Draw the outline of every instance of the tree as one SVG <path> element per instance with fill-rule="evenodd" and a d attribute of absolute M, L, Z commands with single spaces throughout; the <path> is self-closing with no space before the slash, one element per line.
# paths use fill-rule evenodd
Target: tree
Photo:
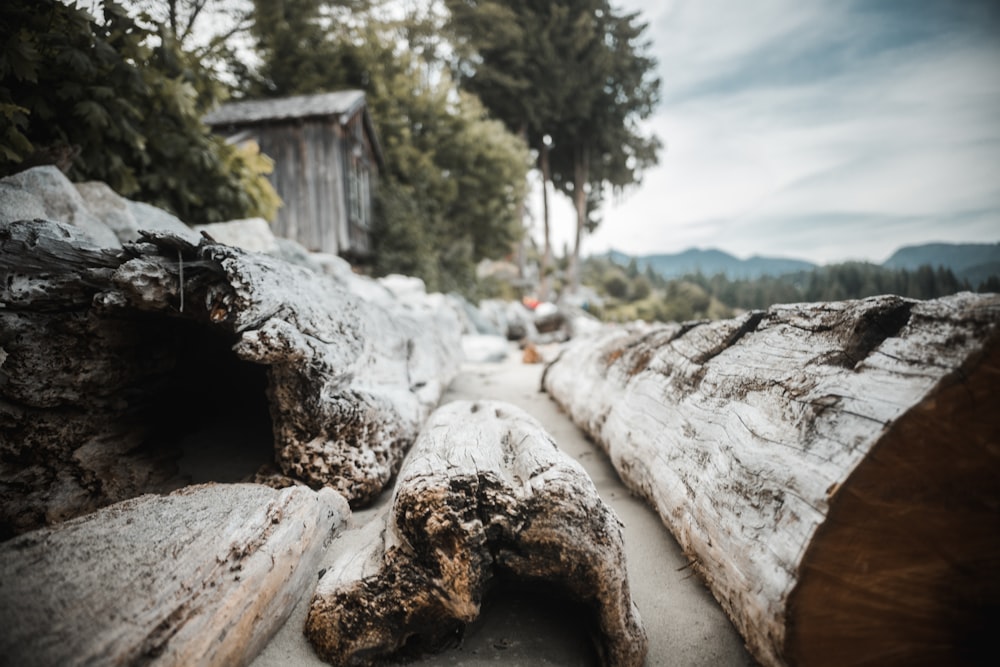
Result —
<path fill-rule="evenodd" d="M 0 7 L 0 115 L 5 121 L 0 133 L 0 176 L 42 163 L 58 162 L 73 180 L 102 180 L 119 193 L 169 210 L 188 222 L 208 222 L 259 215 L 272 218 L 279 200 L 265 179 L 271 162 L 252 151 L 242 151 L 213 136 L 200 119 L 206 107 L 195 86 L 207 81 L 170 39 L 158 39 L 110 0 L 101 6 L 101 20 L 56 0 L 15 0 Z"/>
<path fill-rule="evenodd" d="M 521 232 L 515 214 L 528 164 L 525 146 L 498 122 L 487 118 L 484 108 L 474 96 L 457 92 L 448 73 L 431 60 L 436 49 L 426 17 L 407 17 L 401 20 L 380 18 L 375 12 L 352 12 L 349 20 L 327 21 L 323 18 L 337 8 L 315 0 L 284 0 L 280 2 L 258 2 L 257 30 L 263 63 L 257 94 L 289 95 L 352 87 L 363 89 L 382 141 L 387 166 L 378 188 L 374 267 L 377 273 L 404 272 L 423 278 L 430 289 L 472 292 L 476 260 L 506 256 Z"/>
<path fill-rule="evenodd" d="M 650 115 L 658 102 L 660 81 L 655 77 L 655 61 L 647 54 L 650 44 L 641 39 L 647 25 L 638 22 L 638 13 L 617 15 L 607 5 L 594 9 L 592 21 L 581 26 L 579 39 L 583 40 L 583 69 L 590 75 L 582 82 L 587 88 L 580 92 L 577 103 L 556 132 L 556 142 L 569 149 L 560 153 L 560 163 L 553 168 L 565 175 L 559 181 L 561 188 L 573 201 L 577 219 L 575 241 L 568 272 L 569 289 L 574 292 L 578 284 L 578 265 L 582 237 L 600 222 L 595 216 L 609 188 L 618 194 L 641 182 L 643 172 L 657 162 L 660 143 L 656 137 L 643 135 L 638 123 Z"/>
<path fill-rule="evenodd" d="M 573 199 L 577 213 L 578 233 L 570 266 L 571 290 L 578 281 L 576 268 L 583 230 L 597 223 L 591 218 L 603 199 L 605 185 L 619 190 L 640 180 L 642 171 L 655 162 L 659 141 L 641 135 L 636 122 L 650 114 L 657 100 L 659 81 L 651 75 L 655 62 L 645 54 L 649 44 L 639 41 L 646 26 L 637 22 L 637 14 L 617 16 L 606 0 L 565 0 L 540 3 L 521 0 L 502 2 L 471 0 L 445 0 L 451 15 L 450 28 L 456 36 L 456 71 L 463 86 L 479 95 L 491 112 L 528 140 L 530 146 L 538 151 L 544 189 L 551 180 Z M 546 240 L 541 269 L 544 276 L 550 252 L 546 219 Z"/>

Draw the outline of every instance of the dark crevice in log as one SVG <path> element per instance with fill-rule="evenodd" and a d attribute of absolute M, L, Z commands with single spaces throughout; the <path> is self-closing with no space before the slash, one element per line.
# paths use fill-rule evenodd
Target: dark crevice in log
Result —
<path fill-rule="evenodd" d="M 159 324 L 171 330 L 177 362 L 171 373 L 162 379 L 148 398 L 145 419 L 151 426 L 151 436 L 143 445 L 152 450 L 162 449 L 176 452 L 179 481 L 185 484 L 244 481 L 254 475 L 262 466 L 273 465 L 275 460 L 273 428 L 267 397 L 267 374 L 266 367 L 241 360 L 232 352 L 235 336 L 184 321 L 168 320 Z"/>
<path fill-rule="evenodd" d="M 528 657 L 537 659 L 539 657 L 536 637 L 543 636 L 547 654 L 559 652 L 560 663 L 582 667 L 598 667 L 602 662 L 590 639 L 600 633 L 597 611 L 591 606 L 583 604 L 566 589 L 551 582 L 519 578 L 499 571 L 485 594 L 480 617 L 466 628 L 462 645 L 474 643 L 480 633 L 489 633 L 492 639 L 488 646 L 497 652 L 497 657 L 512 662 Z M 528 655 L 523 652 L 532 648 L 537 652 Z"/>
<path fill-rule="evenodd" d="M 897 336 L 910 319 L 912 304 L 901 300 L 895 303 L 881 304 L 879 307 L 865 313 L 859 318 L 846 342 L 842 355 L 838 358 L 830 361 L 848 368 L 853 368 L 861 361 L 865 359 L 888 338 Z"/>
<path fill-rule="evenodd" d="M 141 240 L 112 253 L 92 247 L 78 230 L 52 221 L 13 222 L 0 230 L 0 356 L 0 464 L 0 528 L 18 532 L 66 519 L 141 493 L 169 490 L 174 473 L 169 464 L 176 441 L 212 428 L 206 417 L 251 429 L 239 445 L 242 457 L 276 462 L 282 473 L 314 487 L 333 486 L 358 507 L 373 500 L 390 480 L 420 426 L 457 369 L 461 349 L 457 316 L 437 308 L 414 308 L 371 282 L 336 279 L 270 256 L 204 241 L 197 245 L 168 234 L 143 233 Z M 53 454 L 29 471 L 18 465 L 19 448 L 41 448 Z M 270 436 L 276 452 L 264 458 Z M 67 422 L 66 411 L 80 415 Z"/>
<path fill-rule="evenodd" d="M 691 361 L 697 364 L 703 365 L 733 346 L 737 344 L 743 337 L 756 330 L 764 317 L 765 311 L 754 311 L 747 314 L 741 319 L 735 321 L 737 326 L 717 345 L 699 355 Z M 709 326 L 717 327 L 722 325 L 705 324 Z"/>

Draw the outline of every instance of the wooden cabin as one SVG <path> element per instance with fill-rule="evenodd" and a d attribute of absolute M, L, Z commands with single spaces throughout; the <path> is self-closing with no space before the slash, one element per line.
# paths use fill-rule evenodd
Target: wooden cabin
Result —
<path fill-rule="evenodd" d="M 204 121 L 216 132 L 233 142 L 256 141 L 262 152 L 274 160 L 274 170 L 269 179 L 283 201 L 272 227 L 275 235 L 296 240 L 310 250 L 337 254 L 355 260 L 363 260 L 370 255 L 373 214 L 373 196 L 379 172 L 384 162 L 374 125 L 368 112 L 363 91 L 345 90 L 321 94 L 228 103 L 207 115 Z"/>

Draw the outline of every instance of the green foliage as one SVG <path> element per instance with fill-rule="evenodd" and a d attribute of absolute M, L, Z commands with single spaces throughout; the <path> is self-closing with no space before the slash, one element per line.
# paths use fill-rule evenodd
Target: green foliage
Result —
<path fill-rule="evenodd" d="M 423 278 L 429 289 L 470 294 L 475 290 L 475 263 L 484 258 L 494 259 L 507 255 L 522 233 L 516 216 L 517 202 L 522 195 L 528 163 L 526 147 L 496 120 L 490 120 L 476 97 L 458 93 L 446 71 L 434 70 L 434 63 L 415 54 L 433 52 L 432 31 L 421 18 L 389 23 L 355 9 L 343 20 L 326 23 L 321 18 L 337 11 L 335 4 L 308 0 L 285 0 L 281 2 L 258 2 L 258 43 L 264 63 L 254 93 L 280 96 L 356 87 L 364 89 L 368 106 L 379 132 L 386 165 L 377 189 L 374 271 L 378 274 L 401 272 Z"/>
<path fill-rule="evenodd" d="M 619 192 L 640 181 L 644 170 L 656 163 L 660 141 L 642 134 L 637 123 L 651 114 L 659 96 L 659 82 L 653 74 L 656 64 L 648 54 L 649 44 L 642 38 L 646 26 L 638 21 L 638 14 L 619 14 L 607 0 L 565 0 L 543 4 L 526 0 L 445 0 L 452 17 L 449 26 L 455 36 L 457 59 L 454 69 L 463 86 L 479 95 L 490 110 L 513 131 L 522 132 L 541 157 L 545 152 L 542 139 L 547 135 L 555 140 L 547 163 L 540 163 L 545 176 L 575 202 L 578 231 L 569 278 L 573 287 L 581 235 L 599 224 L 596 215 L 608 187 Z"/>
<path fill-rule="evenodd" d="M 924 266 L 914 271 L 891 269 L 868 263 L 850 262 L 820 267 L 808 272 L 798 272 L 777 277 L 766 276 L 753 280 L 728 280 L 722 275 L 709 278 L 702 276 L 688 276 L 687 279 L 698 283 L 723 302 L 733 307 L 747 309 L 764 309 L 776 303 L 832 301 L 888 294 L 918 299 L 931 299 L 971 289 L 969 284 L 957 278 L 949 269 Z"/>
<path fill-rule="evenodd" d="M 219 89 L 178 48 L 167 33 L 156 35 L 143 28 L 119 6 L 109 1 L 101 6 L 102 21 L 96 21 L 81 9 L 70 7 L 57 0 L 15 0 L 0 7 L 0 111 L 3 115 L 0 176 L 46 161 L 49 154 L 62 153 L 73 157 L 66 171 L 72 180 L 101 180 L 119 193 L 169 210 L 188 222 L 210 222 L 273 212 L 278 198 L 265 179 L 270 164 L 258 155 L 242 151 L 211 135 L 200 119 L 207 106 L 215 101 Z"/>
<path fill-rule="evenodd" d="M 622 267 L 604 258 L 592 257 L 583 264 L 581 282 L 592 287 L 605 297 L 604 304 L 600 307 L 592 308 L 592 312 L 605 321 L 625 322 L 637 320 L 656 321 L 684 321 L 700 319 L 718 319 L 732 316 L 733 311 L 716 298 L 703 286 L 691 281 L 666 281 L 654 274 L 640 274 L 634 263 L 626 267 Z"/>

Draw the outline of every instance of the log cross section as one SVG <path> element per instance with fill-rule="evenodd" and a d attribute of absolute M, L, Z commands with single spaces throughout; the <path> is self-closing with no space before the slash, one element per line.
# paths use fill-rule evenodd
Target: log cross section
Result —
<path fill-rule="evenodd" d="M 306 634 L 319 654 L 334 665 L 368 665 L 387 657 L 400 658 L 440 649 L 460 638 L 463 627 L 478 617 L 482 599 L 492 579 L 502 574 L 521 579 L 555 584 L 593 611 L 595 646 L 604 665 L 642 666 L 646 652 L 646 637 L 628 587 L 620 521 L 599 497 L 592 482 L 580 465 L 561 452 L 539 423 L 518 408 L 500 402 L 459 402 L 440 407 L 429 419 L 402 468 L 384 522 L 374 521 L 361 541 L 367 546 L 341 554 L 320 581 L 307 618 Z"/>
<path fill-rule="evenodd" d="M 1000 423 L 1000 295 L 962 294 L 924 303 L 886 296 L 851 302 L 778 306 L 724 322 L 610 328 L 592 338 L 575 340 L 545 372 L 543 387 L 606 451 L 624 481 L 655 508 L 763 665 L 963 665 L 979 654 L 1000 662 L 992 635 L 1000 610 Z"/>

